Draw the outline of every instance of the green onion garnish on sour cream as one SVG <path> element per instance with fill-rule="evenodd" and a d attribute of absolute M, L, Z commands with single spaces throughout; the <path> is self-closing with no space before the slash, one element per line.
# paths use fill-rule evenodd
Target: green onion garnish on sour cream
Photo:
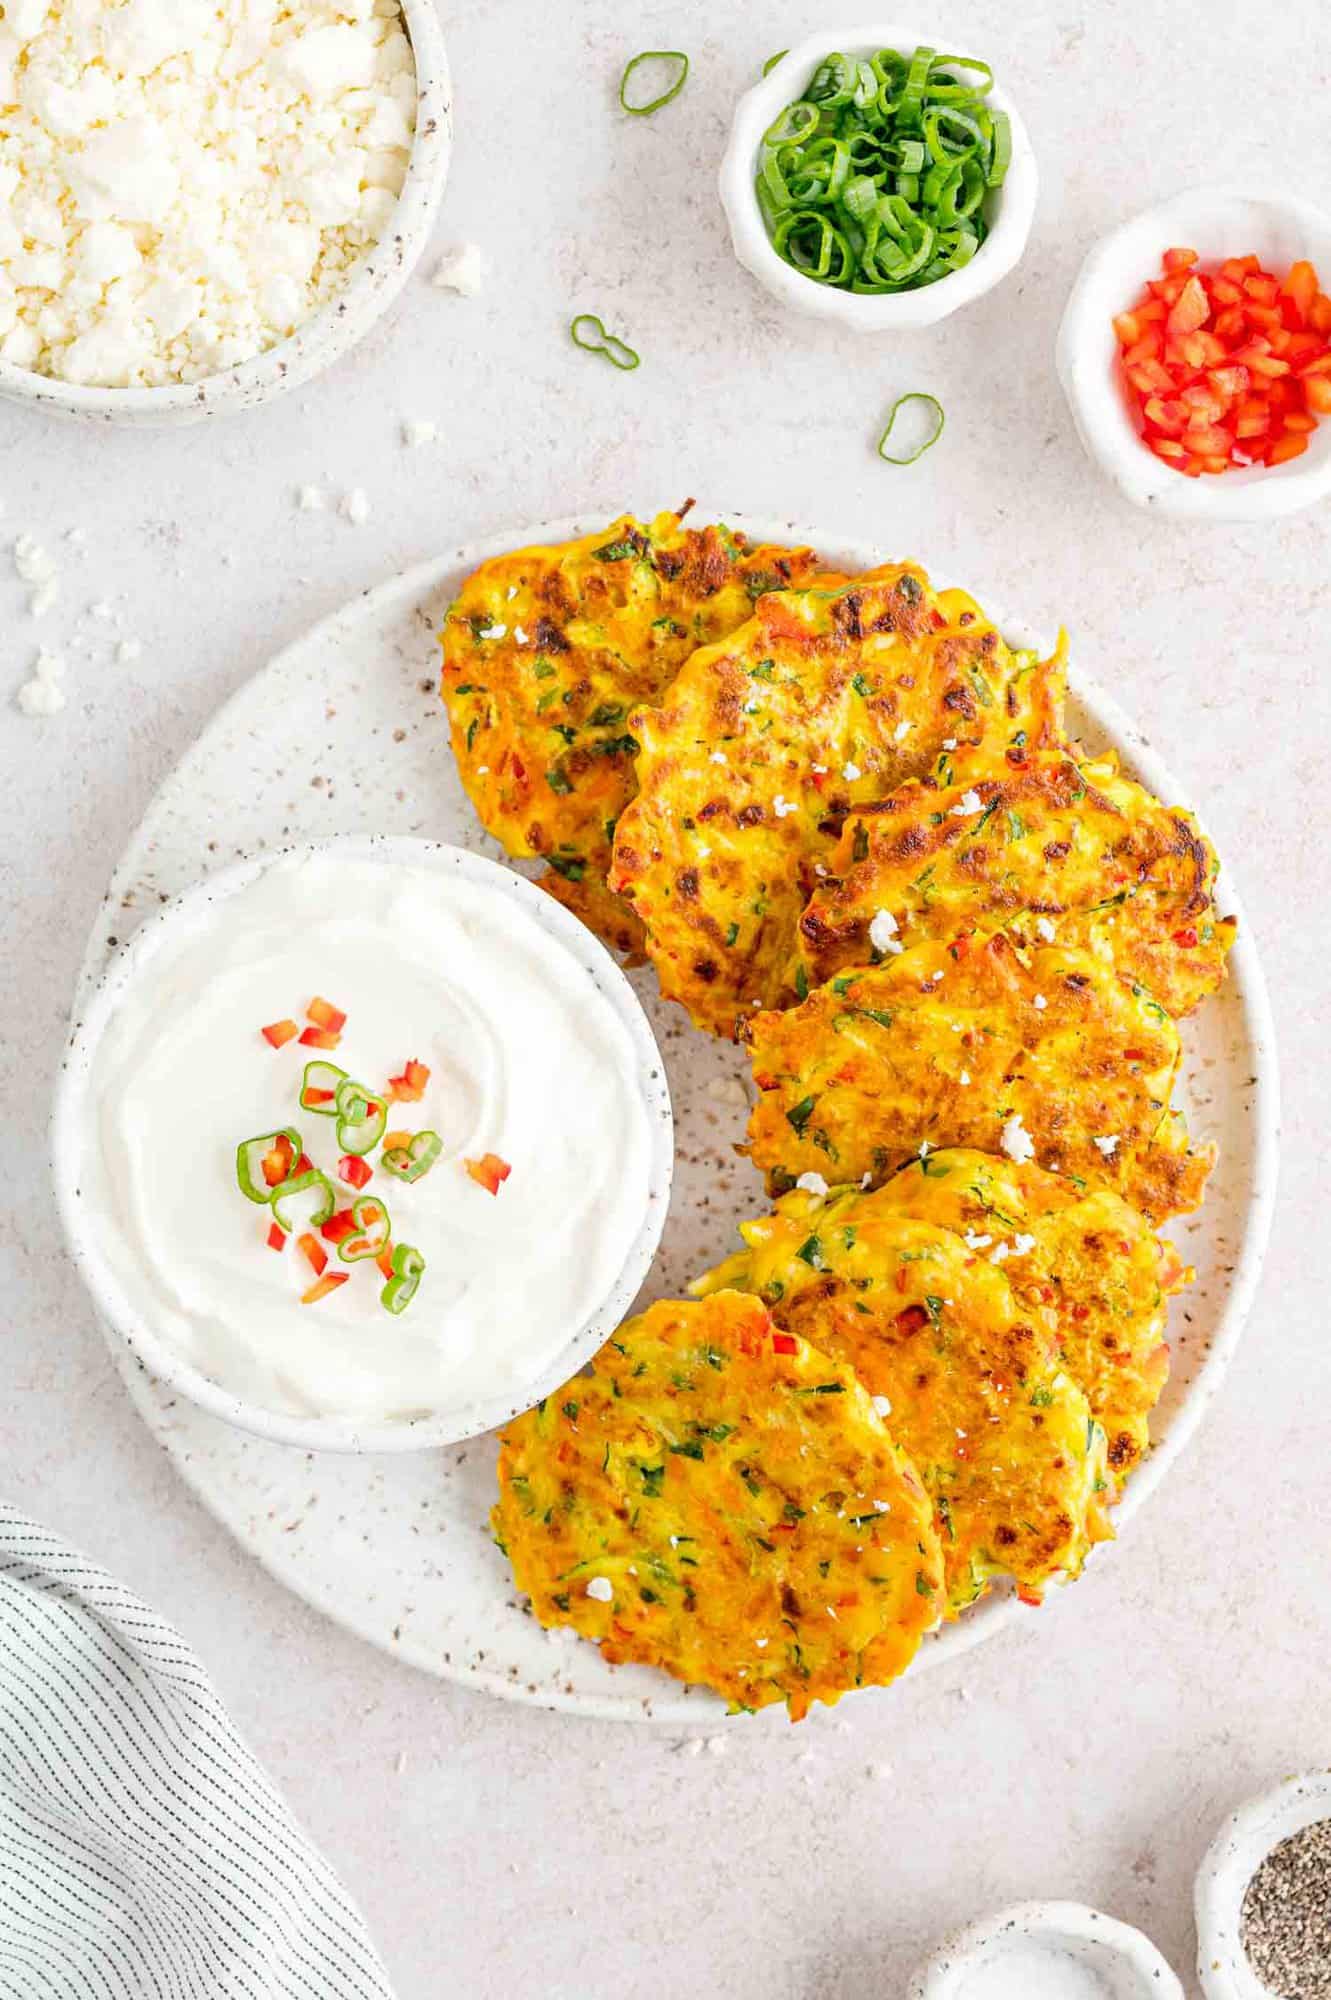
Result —
<path fill-rule="evenodd" d="M 866 58 L 831 53 L 819 64 L 801 97 L 786 107 L 763 136 L 756 182 L 757 196 L 772 245 L 788 264 L 815 281 L 862 294 L 883 294 L 930 285 L 971 261 L 987 234 L 982 204 L 1005 178 L 1012 148 L 1009 120 L 985 102 L 994 77 L 987 63 L 920 45 L 911 56 L 886 48 Z"/>

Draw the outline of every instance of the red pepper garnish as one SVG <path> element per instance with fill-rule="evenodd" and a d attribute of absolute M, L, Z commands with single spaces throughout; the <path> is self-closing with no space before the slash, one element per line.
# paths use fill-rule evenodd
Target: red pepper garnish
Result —
<path fill-rule="evenodd" d="M 921 1304 L 914 1304 L 900 1311 L 895 1317 L 893 1323 L 898 1332 L 904 1336 L 908 1336 L 919 1331 L 929 1323 L 929 1313 Z"/>
<path fill-rule="evenodd" d="M 305 1232 L 298 1239 L 298 1244 L 317 1276 L 321 1276 L 326 1268 L 328 1261 L 327 1255 L 315 1236 L 309 1232 Z"/>
<path fill-rule="evenodd" d="M 306 1011 L 307 1019 L 319 1027 L 335 1034 L 339 1034 L 346 1024 L 347 1016 L 344 1011 L 334 1007 L 324 999 L 317 997 L 310 1002 Z"/>
<path fill-rule="evenodd" d="M 382 1150 L 386 1153 L 390 1151 L 409 1148 L 414 1135 L 407 1130 L 395 1130 L 385 1133 L 382 1142 Z"/>
<path fill-rule="evenodd" d="M 1129 1062 L 1134 1061 L 1142 1061 L 1146 1060 L 1146 1055 L 1145 1051 L 1135 1048 L 1129 1048 L 1124 1050 L 1124 1060 Z"/>
<path fill-rule="evenodd" d="M 302 1151 L 292 1171 L 294 1175 L 301 1175 L 315 1171 L 313 1164 L 307 1155 Z"/>
<path fill-rule="evenodd" d="M 392 1101 L 401 1102 L 421 1101 L 432 1071 L 427 1066 L 413 1059 L 406 1062 L 403 1073 L 389 1079 L 389 1096 Z"/>
<path fill-rule="evenodd" d="M 340 1044 L 340 1034 L 315 1026 L 309 1026 L 302 1031 L 299 1038 L 301 1044 L 307 1046 L 327 1051 L 335 1050 Z"/>
<path fill-rule="evenodd" d="M 350 1274 L 345 1272 L 329 1272 L 318 1279 L 301 1297 L 301 1303 L 306 1305 L 316 1303 L 343 1284 L 347 1282 Z"/>
<path fill-rule="evenodd" d="M 294 1020 L 285 1019 L 263 1027 L 261 1033 L 274 1049 L 280 1048 L 299 1033 L 298 1025 Z"/>
<path fill-rule="evenodd" d="M 373 1170 L 364 1158 L 354 1155 L 345 1155 L 339 1160 L 337 1169 L 338 1177 L 345 1183 L 357 1189 L 363 1189 L 372 1178 Z"/>
<path fill-rule="evenodd" d="M 311 1108 L 335 1101 L 336 1095 L 334 1091 L 321 1089 L 307 1086 L 303 1093 L 303 1102 L 307 1108 Z"/>
<path fill-rule="evenodd" d="M 391 1281 L 396 1275 L 393 1257 L 393 1247 L 391 1243 L 385 1245 L 383 1249 L 375 1260 L 384 1277 Z"/>
<path fill-rule="evenodd" d="M 772 1345 L 774 1353 L 785 1355 L 795 1355 L 798 1351 L 798 1343 L 795 1337 L 782 1333 L 774 1333 L 772 1337 Z"/>
<path fill-rule="evenodd" d="M 321 1225 L 321 1235 L 328 1241 L 336 1245 L 355 1231 L 356 1225 L 351 1209 L 346 1209 L 337 1212 Z"/>
<path fill-rule="evenodd" d="M 471 1178 L 493 1195 L 497 1195 L 500 1186 L 511 1174 L 511 1166 L 500 1157 L 492 1153 L 487 1153 L 478 1160 L 467 1159 L 465 1163 L 466 1169 Z"/>
<path fill-rule="evenodd" d="M 273 1222 L 269 1227 L 266 1240 L 269 1248 L 280 1252 L 285 1248 L 287 1237 L 277 1223 Z"/>
<path fill-rule="evenodd" d="M 1172 934 L 1174 942 L 1184 948 L 1195 948 L 1199 942 L 1197 930 L 1191 926 L 1187 926 Z"/>
<path fill-rule="evenodd" d="M 265 1183 L 270 1187 L 277 1187 L 286 1179 L 292 1170 L 292 1149 L 289 1141 L 284 1137 L 279 1137 L 277 1144 L 264 1155 L 261 1164 L 261 1169 Z"/>

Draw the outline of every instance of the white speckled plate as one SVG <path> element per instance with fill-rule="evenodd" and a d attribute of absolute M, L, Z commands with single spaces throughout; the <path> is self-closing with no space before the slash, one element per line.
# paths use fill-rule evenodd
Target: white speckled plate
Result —
<path fill-rule="evenodd" d="M 486 1525 L 493 1492 L 493 1443 L 486 1438 L 445 1452 L 357 1458 L 310 1454 L 244 1435 L 166 1391 L 117 1340 L 112 1345 L 145 1420 L 204 1503 L 274 1575 L 342 1625 L 426 1671 L 507 1697 L 613 1719 L 708 1720 L 724 1712 L 717 1699 L 644 1669 L 606 1666 L 595 1649 L 565 1635 L 546 1635 L 523 1609 Z M 271 662 L 223 708 L 156 795 L 117 869 L 85 957 L 82 993 L 148 910 L 239 855 L 337 833 L 421 834 L 497 855 L 475 822 L 456 775 L 437 689 L 436 626 L 463 576 L 482 559 L 510 547 L 589 533 L 600 517 L 553 522 L 449 553 L 353 601 Z M 1198 1283 L 1173 1309 L 1173 1372 L 1155 1424 L 1156 1446 L 1117 1513 L 1123 1531 L 1185 1444 L 1219 1385 L 1252 1298 L 1269 1227 L 1276 1175 L 1278 1082 L 1268 1002 L 1252 940 L 1242 924 L 1226 989 L 1188 1025 L 1188 1103 L 1195 1132 L 1218 1140 L 1221 1154 L 1205 1210 L 1177 1231 Z M 745 1060 L 733 1049 L 694 1032 L 643 970 L 632 977 L 656 1030 L 670 1073 L 678 1148 L 672 1211 L 646 1297 L 679 1292 L 690 1277 L 732 1249 L 735 1221 L 766 1206 L 758 1175 L 732 1152 L 746 1120 Z M 1130 770 L 1168 800 L 1187 803 L 1145 740 L 1075 667 L 1071 725 L 1092 747 L 1117 746 Z M 924 1647 L 916 1670 L 952 1658 L 1020 1613 L 1013 1599 L 996 1593 Z M 812 542 L 834 564 L 861 569 L 879 557 L 873 547 L 833 543 L 800 523 L 725 517 L 757 538 Z M 243 828 L 243 848 L 224 835 Z M 1014 640 L 1035 642 L 1013 622 Z"/>

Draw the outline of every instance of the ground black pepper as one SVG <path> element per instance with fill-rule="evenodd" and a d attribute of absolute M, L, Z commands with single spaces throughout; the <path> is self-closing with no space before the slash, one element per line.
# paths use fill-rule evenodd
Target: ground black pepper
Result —
<path fill-rule="evenodd" d="M 1278 1844 L 1256 1870 L 1245 1892 L 1241 1916 L 1241 1942 L 1255 1973 L 1280 2000 L 1331 2000 L 1331 1818 L 1311 1824 Z"/>

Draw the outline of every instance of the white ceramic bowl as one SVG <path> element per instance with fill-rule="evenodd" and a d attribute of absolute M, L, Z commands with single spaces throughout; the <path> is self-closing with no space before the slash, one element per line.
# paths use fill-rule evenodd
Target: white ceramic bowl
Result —
<path fill-rule="evenodd" d="M 1272 2000 L 1271 1990 L 1257 1977 L 1241 1943 L 1242 1904 L 1250 1880 L 1268 1854 L 1283 1841 L 1308 1826 L 1331 1817 L 1331 1771 L 1316 1771 L 1286 1779 L 1272 1790 L 1246 1803 L 1225 1821 L 1204 1858 L 1196 1878 L 1195 1907 L 1198 1942 L 1198 1980 L 1208 2000 Z"/>
<path fill-rule="evenodd" d="M 1050 1977 L 1035 1989 L 1043 1994 L 1062 1990 L 1057 1983 L 1060 1969 L 1078 1966 L 1084 1976 L 1067 1989 L 1079 1995 L 1097 1990 L 1104 2000 L 1185 2000 L 1183 1987 L 1158 1950 L 1139 1930 L 1080 1903 L 1056 1901 L 1035 1901 L 1010 1907 L 974 1923 L 945 1942 L 923 1966 L 908 1990 L 908 2000 L 971 2000 L 972 1993 L 1021 1992 L 1020 1978 L 1039 1962 Z M 1009 1968 L 1009 1985 L 999 1987 L 992 1975 L 1001 1967 Z"/>
<path fill-rule="evenodd" d="M 211 875 L 144 922 L 112 961 L 73 1025 L 54 1099 L 51 1140 L 56 1200 L 68 1247 L 114 1343 L 123 1343 L 141 1366 L 208 1411 L 247 1432 L 309 1450 L 396 1452 L 448 1445 L 496 1428 L 570 1379 L 592 1356 L 624 1317 L 651 1265 L 668 1210 L 674 1152 L 670 1096 L 659 1048 L 632 988 L 608 952 L 582 924 L 531 882 L 485 857 L 439 842 L 407 837 L 344 836 L 268 853 Z M 281 1414 L 248 1401 L 201 1372 L 135 1311 L 99 1246 L 80 1196 L 78 1165 L 89 1116 L 87 1092 L 98 1048 L 117 1007 L 145 963 L 192 923 L 202 909 L 243 891 L 279 858 L 333 853 L 339 858 L 440 868 L 516 904 L 587 974 L 624 1026 L 635 1051 L 638 1087 L 648 1115 L 650 1135 L 649 1200 L 618 1277 L 604 1301 L 517 1402 L 509 1395 L 463 1401 L 416 1418 L 363 1423 L 341 1418 Z"/>
<path fill-rule="evenodd" d="M 1195 188 L 1136 216 L 1098 242 L 1086 258 L 1067 302 L 1057 341 L 1057 369 L 1080 438 L 1089 455 L 1128 501 L 1161 513 L 1197 520 L 1250 521 L 1291 514 L 1331 493 L 1331 421 L 1323 421 L 1309 437 L 1308 452 L 1275 468 L 1251 467 L 1193 479 L 1171 469 L 1150 450 L 1138 432 L 1118 366 L 1112 317 L 1130 308 L 1148 279 L 1159 276 L 1162 251 L 1179 245 L 1196 249 L 1204 263 L 1251 252 L 1281 275 L 1299 258 L 1312 260 L 1324 282 L 1331 285 L 1331 216 L 1304 200 L 1275 191 L 1220 186 Z"/>
<path fill-rule="evenodd" d="M 0 360 L 0 396 L 75 418 L 143 428 L 188 423 L 260 405 L 314 377 L 351 349 L 390 307 L 426 246 L 441 202 L 451 154 L 451 88 L 447 58 L 435 0 L 399 0 L 415 56 L 417 91 L 416 129 L 405 179 L 391 222 L 376 246 L 357 268 L 349 283 L 291 335 L 256 357 L 196 383 L 129 389 L 101 388 L 66 383 Z"/>
<path fill-rule="evenodd" d="M 770 242 L 754 189 L 763 136 L 785 106 L 799 97 L 820 61 L 834 51 L 857 57 L 890 47 L 908 53 L 937 34 L 894 25 L 871 24 L 818 32 L 788 51 L 769 73 L 739 100 L 719 176 L 720 197 L 728 219 L 736 258 L 771 294 L 798 311 L 868 333 L 912 330 L 932 325 L 987 293 L 1014 269 L 1024 251 L 1034 215 L 1038 183 L 1035 160 L 1026 129 L 1012 101 L 997 80 L 987 97 L 994 109 L 1006 112 L 1011 124 L 1012 156 L 1004 184 L 987 197 L 983 210 L 991 231 L 969 264 L 937 282 L 917 290 L 879 296 L 845 292 L 802 275 L 779 256 Z M 987 58 L 987 50 L 969 51 Z"/>

